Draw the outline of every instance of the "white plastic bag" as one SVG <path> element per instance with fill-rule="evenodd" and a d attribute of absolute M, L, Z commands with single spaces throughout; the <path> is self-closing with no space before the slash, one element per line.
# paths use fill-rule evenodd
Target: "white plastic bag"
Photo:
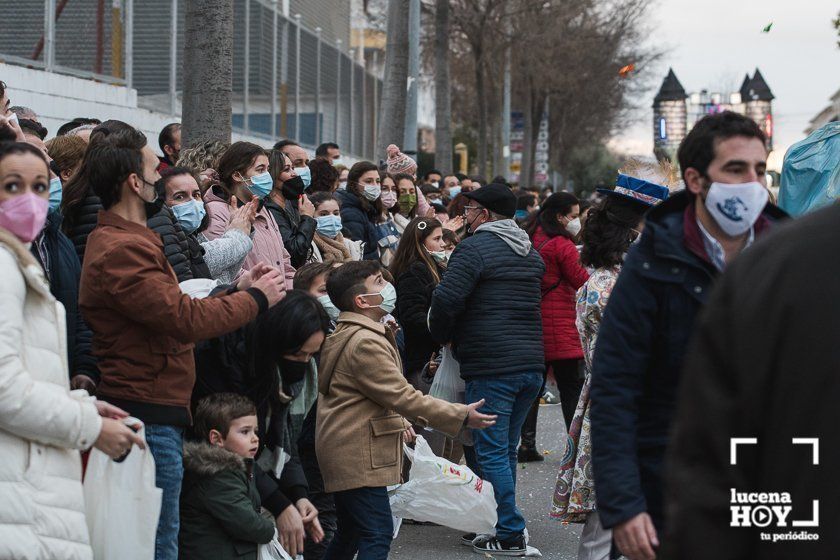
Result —
<path fill-rule="evenodd" d="M 465 384 L 463 380 L 460 376 L 460 365 L 449 347 L 443 347 L 441 362 L 435 374 L 434 379 L 429 391 L 430 396 L 451 402 L 463 402 L 463 395 L 465 391 Z"/>
<path fill-rule="evenodd" d="M 295 560 L 283 548 L 279 541 L 277 531 L 275 528 L 275 534 L 272 540 L 268 543 L 260 545 L 258 551 L 258 560 Z M 303 558 L 299 554 L 298 558 Z"/>
<path fill-rule="evenodd" d="M 406 447 L 406 453 L 412 462 L 409 481 L 399 487 L 389 498 L 393 516 L 426 522 L 431 522 L 468 533 L 485 534 L 494 534 L 497 520 L 496 503 L 492 485 L 478 477 L 466 466 L 458 465 L 436 456 L 422 436 L 417 436 L 414 452 Z"/>
<path fill-rule="evenodd" d="M 84 495 L 87 521 L 95 560 L 153 560 L 155 553 L 155 541 L 162 500 L 162 490 L 155 486 L 155 464 L 150 449 L 141 450 L 135 445 L 124 461 L 120 463 L 114 461 L 104 453 L 96 449 L 92 449 L 89 456 L 84 483 Z M 145 440 L 145 431 L 142 426 L 138 433 Z"/>

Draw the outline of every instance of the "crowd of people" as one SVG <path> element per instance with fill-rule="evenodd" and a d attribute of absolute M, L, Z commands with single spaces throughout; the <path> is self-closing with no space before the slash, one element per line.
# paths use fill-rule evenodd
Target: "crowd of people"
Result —
<path fill-rule="evenodd" d="M 517 462 L 544 460 L 536 444 L 537 418 L 549 374 L 556 382 L 568 435 L 567 453 L 557 478 L 550 515 L 584 525 L 578 558 L 605 559 L 619 551 L 632 559 L 656 558 L 666 526 L 664 464 L 678 407 L 678 386 L 694 324 L 720 275 L 735 257 L 787 217 L 767 199 L 765 135 L 750 119 L 729 112 L 704 118 L 689 132 L 678 153 L 681 176 L 663 164 L 635 163 L 621 170 L 615 185 L 584 201 L 567 192 L 523 188 L 433 169 L 418 177 L 417 163 L 392 144 L 380 163 L 360 161 L 346 168 L 338 144 L 325 142 L 314 153 L 287 139 L 267 149 L 249 142 L 195 142 L 183 149 L 177 122 L 160 131 L 158 157 L 144 134 L 126 122 L 78 117 L 50 137 L 35 113 L 21 106 L 10 112 L 4 83 L 0 82 L 0 391 L 0 471 L 8 506 L 0 506 L 0 556 L 14 558 L 91 558 L 83 503 L 81 452 L 94 447 L 116 460 L 134 447 L 150 451 L 163 497 L 155 544 L 156 558 L 256 558 L 258 547 L 276 537 L 288 553 L 308 559 L 387 559 L 394 530 L 387 489 L 406 479 L 401 448 L 423 430 L 439 455 L 465 464 L 493 486 L 499 520 L 494 535 L 464 534 L 462 543 L 489 555 L 525 556 L 530 538 L 516 499 Z M 465 387 L 464 402 L 446 402 L 428 395 L 444 348 L 456 358 Z M 674 539 L 678 558 L 692 538 Z M 684 419 L 683 431 L 699 430 L 693 417 Z"/>

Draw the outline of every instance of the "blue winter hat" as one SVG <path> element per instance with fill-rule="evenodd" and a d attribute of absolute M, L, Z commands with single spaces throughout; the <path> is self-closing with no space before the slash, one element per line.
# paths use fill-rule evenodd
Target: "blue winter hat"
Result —
<path fill-rule="evenodd" d="M 609 189 L 599 188 L 596 192 L 611 196 L 618 196 L 638 201 L 649 206 L 654 206 L 667 199 L 669 194 L 669 189 L 665 186 L 650 182 L 627 175 L 620 173 L 614 189 Z"/>

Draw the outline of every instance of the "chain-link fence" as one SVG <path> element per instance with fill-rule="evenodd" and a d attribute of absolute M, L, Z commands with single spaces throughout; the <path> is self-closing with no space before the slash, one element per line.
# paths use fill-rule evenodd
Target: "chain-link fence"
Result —
<path fill-rule="evenodd" d="M 236 0 L 234 4 L 233 101 L 233 129 L 255 137 L 268 139 L 289 138 L 310 147 L 329 141 L 338 143 L 344 152 L 356 158 L 370 158 L 375 147 L 376 115 L 381 95 L 381 81 L 357 62 L 355 51 L 338 40 L 326 40 L 318 27 L 310 28 L 300 15 L 284 16 L 277 0 Z M 144 107 L 179 117 L 183 76 L 183 39 L 185 0 L 0 0 L 0 60 L 132 87 L 138 90 L 139 101 Z"/>

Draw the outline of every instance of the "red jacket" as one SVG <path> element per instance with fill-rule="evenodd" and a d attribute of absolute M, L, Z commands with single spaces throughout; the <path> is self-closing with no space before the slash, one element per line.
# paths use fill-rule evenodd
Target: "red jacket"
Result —
<path fill-rule="evenodd" d="M 575 245 L 571 240 L 563 236 L 549 238 L 542 229 L 538 228 L 533 237 L 533 243 L 545 262 L 546 270 L 541 283 L 542 297 L 541 304 L 545 358 L 546 362 L 557 360 L 583 358 L 583 354 L 576 323 L 576 291 L 588 280 L 589 275 L 580 262 L 579 254 Z"/>

